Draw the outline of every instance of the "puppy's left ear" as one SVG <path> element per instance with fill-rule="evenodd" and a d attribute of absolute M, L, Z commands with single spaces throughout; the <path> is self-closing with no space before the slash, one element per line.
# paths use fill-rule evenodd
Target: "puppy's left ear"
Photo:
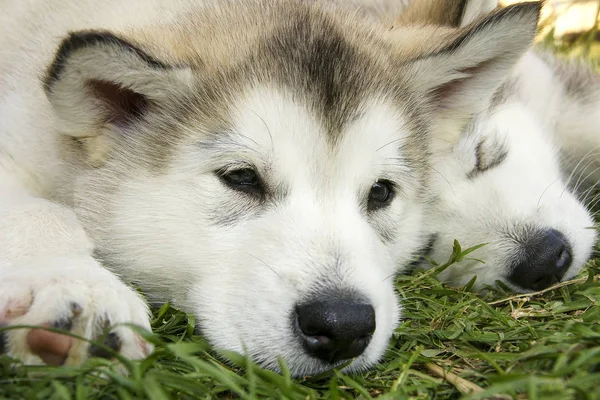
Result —
<path fill-rule="evenodd" d="M 129 131 L 146 118 L 153 108 L 160 108 L 174 97 L 188 92 L 192 82 L 192 74 L 188 67 L 172 66 L 153 57 L 134 44 L 109 32 L 87 31 L 70 34 L 61 44 L 44 78 L 44 90 L 59 120 L 61 133 L 78 138 L 86 138 L 98 136 L 110 131 L 116 135 Z"/>

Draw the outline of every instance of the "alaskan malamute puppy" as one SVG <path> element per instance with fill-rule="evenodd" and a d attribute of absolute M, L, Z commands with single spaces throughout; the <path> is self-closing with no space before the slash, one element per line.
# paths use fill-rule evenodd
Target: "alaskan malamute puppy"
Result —
<path fill-rule="evenodd" d="M 600 78 L 587 67 L 564 62 L 549 54 L 531 49 L 519 61 L 511 77 L 504 82 L 494 96 L 489 108 L 474 119 L 459 137 L 442 136 L 434 132 L 434 160 L 438 198 L 426 219 L 431 235 L 427 255 L 440 262 L 446 261 L 451 254 L 453 241 L 457 239 L 463 248 L 485 243 L 489 243 L 471 254 L 471 258 L 451 266 L 440 274 L 440 278 L 456 285 L 465 285 L 476 275 L 475 289 L 501 281 L 516 291 L 524 292 L 544 289 L 560 281 L 572 278 L 579 272 L 589 257 L 596 241 L 594 222 L 584 205 L 586 197 L 592 199 L 590 191 L 573 191 L 600 175 L 591 168 L 598 159 L 600 140 Z M 498 1 L 414 0 L 413 7 L 398 18 L 400 23 L 416 22 L 452 26 L 466 26 L 497 7 Z M 569 165 L 560 165 L 565 153 L 570 154 Z"/>
<path fill-rule="evenodd" d="M 403 27 L 393 39 L 383 27 L 342 8 L 302 0 L 258 1 L 66 0 L 61 2 L 4 0 L 0 30 L 0 324 L 56 325 L 93 340 L 108 329 L 107 344 L 129 357 L 142 357 L 152 349 L 127 328 L 116 324 L 131 322 L 150 328 L 145 302 L 124 282 L 137 284 L 154 303 L 169 301 L 197 317 L 198 328 L 215 347 L 247 354 L 263 366 L 277 370 L 280 356 L 295 375 L 318 373 L 353 358 L 348 371 L 363 370 L 380 359 L 400 316 L 393 286 L 393 275 L 410 261 L 424 242 L 423 218 L 431 199 L 430 135 L 456 135 L 489 98 L 533 40 L 540 5 L 528 2 L 493 14 L 470 27 L 436 36 L 436 46 L 419 47 L 433 30 Z M 6 330 L 4 351 L 28 363 L 78 364 L 96 351 L 87 344 L 37 330 Z"/>

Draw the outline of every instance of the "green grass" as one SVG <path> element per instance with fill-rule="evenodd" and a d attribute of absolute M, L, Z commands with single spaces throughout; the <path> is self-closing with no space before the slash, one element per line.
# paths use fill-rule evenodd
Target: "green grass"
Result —
<path fill-rule="evenodd" d="M 397 288 L 404 307 L 403 323 L 396 330 L 384 362 L 363 375 L 348 375 L 333 371 L 318 377 L 299 379 L 262 370 L 243 357 L 229 354 L 234 364 L 226 364 L 194 331 L 194 320 L 167 305 L 155 311 L 154 334 L 146 336 L 157 345 L 156 352 L 143 361 L 122 360 L 130 375 L 122 377 L 106 359 L 92 359 L 80 368 L 24 367 L 5 357 L 0 359 L 0 399 L 115 399 L 270 398 L 315 399 L 379 398 L 452 399 L 459 398 L 600 399 L 600 265 L 593 260 L 579 278 L 556 289 L 538 295 L 518 296 L 499 290 L 482 297 L 465 290 L 446 287 L 433 277 L 438 269 L 397 278 Z M 443 370 L 463 379 L 452 384 L 443 379 Z"/>

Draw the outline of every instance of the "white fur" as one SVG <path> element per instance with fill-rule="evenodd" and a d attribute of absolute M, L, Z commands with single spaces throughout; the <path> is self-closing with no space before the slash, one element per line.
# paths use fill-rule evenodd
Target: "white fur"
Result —
<path fill-rule="evenodd" d="M 580 60 L 551 60 L 547 61 L 535 52 L 531 51 L 525 54 L 514 75 L 520 77 L 523 83 L 519 95 L 535 115 L 542 116 L 547 119 L 546 123 L 551 129 L 548 133 L 553 136 L 564 158 L 563 167 L 572 177 L 570 185 L 580 192 L 596 186 L 600 180 L 600 75 L 593 71 Z M 580 74 L 588 77 L 587 86 L 588 93 L 567 93 L 566 80 L 578 78 L 570 75 Z M 563 64 L 560 71 L 553 68 L 552 63 Z"/>
<path fill-rule="evenodd" d="M 92 246 L 72 211 L 58 204 L 34 197 L 14 186 L 4 185 L 0 206 L 0 325 L 38 325 L 51 324 L 62 319 L 74 318 L 73 334 L 94 339 L 101 335 L 105 326 L 98 326 L 98 321 L 104 321 L 118 333 L 122 344 L 121 353 L 132 358 L 139 358 L 148 354 L 152 347 L 129 329 L 118 324 L 132 323 L 150 330 L 147 306 L 137 293 L 100 265 L 90 256 Z M 26 341 L 29 329 L 15 329 L 6 332 L 8 354 L 30 364 L 37 364 L 42 361 L 29 350 Z M 78 365 L 88 357 L 89 342 L 75 340 L 64 363 L 68 365 Z M 71 311 L 71 306 L 74 302 L 83 311 L 75 316 Z"/>

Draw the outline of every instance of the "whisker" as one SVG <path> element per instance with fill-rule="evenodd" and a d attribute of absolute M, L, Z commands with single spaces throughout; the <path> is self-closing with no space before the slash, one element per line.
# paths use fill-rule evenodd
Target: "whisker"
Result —
<path fill-rule="evenodd" d="M 596 147 L 596 148 L 589 151 L 584 156 L 576 165 L 573 169 L 569 178 L 567 181 L 567 184 L 572 186 L 571 183 L 572 178 L 576 176 L 578 178 L 575 187 L 576 189 L 579 185 L 581 178 L 590 165 L 594 162 L 595 158 L 600 152 L 600 151 L 596 151 L 600 147 Z"/>
<path fill-rule="evenodd" d="M 593 209 L 592 204 L 595 203 L 600 195 L 600 191 L 599 193 L 595 194 L 589 202 L 587 200 L 587 195 L 585 201 L 582 201 L 583 204 L 590 210 L 592 210 Z"/>
<path fill-rule="evenodd" d="M 597 147 L 590 149 L 579 161 L 573 169 L 569 177 L 566 182 L 566 185 L 569 186 L 572 178 L 573 178 L 578 171 L 578 169 L 583 162 L 589 157 L 593 157 L 594 153 L 600 146 L 597 146 Z"/>
<path fill-rule="evenodd" d="M 261 121 L 265 127 L 269 135 L 271 143 L 271 148 L 273 151 L 274 147 L 274 143 L 272 134 L 266 122 L 259 114 L 252 110 L 249 110 L 258 117 Z M 254 143 L 256 143 L 258 147 L 258 145 L 255 141 Z"/>
<path fill-rule="evenodd" d="M 578 182 L 577 186 L 572 190 L 576 193 L 581 185 L 582 184 L 587 181 L 587 179 L 595 173 L 600 170 L 600 167 L 598 167 L 596 168 L 585 176 L 585 178 L 581 179 L 581 177 L 584 175 L 582 174 L 580 178 L 581 180 L 581 182 Z"/>
<path fill-rule="evenodd" d="M 596 183 L 577 195 L 577 200 L 584 203 L 591 191 L 592 193 L 596 187 L 597 188 L 600 183 L 600 182 L 596 182 Z"/>
<path fill-rule="evenodd" d="M 389 276 L 382 280 L 382 282 L 384 282 L 390 279 L 391 278 L 393 278 L 396 274 L 397 273 L 393 273 L 389 275 Z"/>
<path fill-rule="evenodd" d="M 430 166 L 431 169 L 433 170 L 444 179 L 452 191 L 454 196 L 456 194 L 449 180 L 442 174 L 436 169 L 435 168 Z"/>
<path fill-rule="evenodd" d="M 594 209 L 596 205 L 600 202 L 600 193 L 594 197 L 595 200 L 590 204 L 588 205 L 589 209 Z"/>
<path fill-rule="evenodd" d="M 272 267 L 268 264 L 259 258 L 249 253 L 245 253 L 249 256 L 253 258 L 258 261 L 264 265 L 268 268 L 280 278 L 282 278 L 280 274 Z"/>
<path fill-rule="evenodd" d="M 537 203 L 537 207 L 538 211 L 540 207 L 540 203 L 543 196 L 549 188 L 553 185 L 558 181 L 561 179 L 559 178 L 558 178 L 547 186 L 543 191 L 540 196 Z"/>
<path fill-rule="evenodd" d="M 399 138 L 394 140 L 393 140 L 382 146 L 377 149 L 376 152 L 378 152 L 384 148 L 388 146 L 398 142 L 405 141 L 405 138 Z"/>

